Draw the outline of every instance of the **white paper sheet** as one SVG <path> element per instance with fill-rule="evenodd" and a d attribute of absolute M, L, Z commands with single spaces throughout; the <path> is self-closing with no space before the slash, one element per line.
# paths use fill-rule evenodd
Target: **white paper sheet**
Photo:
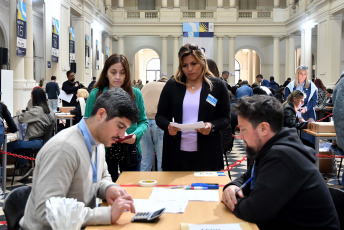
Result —
<path fill-rule="evenodd" d="M 216 176 L 217 177 L 218 176 L 218 172 L 210 172 L 204 171 L 206 172 L 194 172 L 194 176 L 208 176 L 215 177 Z"/>
<path fill-rule="evenodd" d="M 235 223 L 237 224 L 189 224 L 189 230 L 205 230 L 203 229 L 212 230 L 242 230 L 240 224 Z"/>
<path fill-rule="evenodd" d="M 203 121 L 201 121 L 199 122 L 187 124 L 182 124 L 171 122 L 172 125 L 176 127 L 181 129 L 181 131 L 188 131 L 198 129 L 206 127 L 205 126 Z"/>
<path fill-rule="evenodd" d="M 72 115 L 69 113 L 65 113 L 55 112 L 55 116 L 59 116 Z"/>
<path fill-rule="evenodd" d="M 66 94 L 66 92 L 62 90 L 61 89 L 59 96 L 59 98 L 69 103 L 70 103 L 71 100 L 73 96 L 73 94 Z"/>
<path fill-rule="evenodd" d="M 192 190 L 176 189 L 154 188 L 149 199 L 152 200 L 163 200 L 167 198 L 167 196 L 169 200 L 185 200 L 185 199 L 189 201 L 210 201 L 219 202 L 219 194 L 218 190 Z"/>
<path fill-rule="evenodd" d="M 188 202 L 187 200 L 159 200 L 139 199 L 134 199 L 134 204 L 136 212 L 143 212 L 154 211 L 158 210 L 162 208 L 165 208 L 165 213 L 184 213 Z"/>

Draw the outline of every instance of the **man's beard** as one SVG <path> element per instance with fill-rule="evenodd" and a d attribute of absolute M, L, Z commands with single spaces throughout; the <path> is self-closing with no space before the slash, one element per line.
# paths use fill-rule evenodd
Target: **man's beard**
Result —
<path fill-rule="evenodd" d="M 252 159 L 256 158 L 256 157 L 258 153 L 254 150 L 255 149 L 246 145 L 245 149 L 247 154 L 248 158 Z"/>

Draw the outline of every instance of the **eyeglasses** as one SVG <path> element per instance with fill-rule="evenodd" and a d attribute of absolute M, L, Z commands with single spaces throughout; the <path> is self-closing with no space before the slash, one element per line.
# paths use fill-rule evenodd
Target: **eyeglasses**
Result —
<path fill-rule="evenodd" d="M 298 67 L 298 70 L 308 70 L 308 66 L 307 66 L 302 65 Z"/>

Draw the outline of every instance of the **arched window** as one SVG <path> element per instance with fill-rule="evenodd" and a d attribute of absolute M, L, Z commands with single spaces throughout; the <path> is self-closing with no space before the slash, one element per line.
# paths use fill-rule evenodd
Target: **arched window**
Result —
<path fill-rule="evenodd" d="M 235 62 L 235 83 L 237 83 L 240 78 L 240 65 L 238 61 L 236 59 Z"/>
<path fill-rule="evenodd" d="M 147 62 L 146 69 L 146 79 L 151 82 L 152 81 L 161 79 L 160 78 L 160 59 L 156 58 L 153 58 Z"/>

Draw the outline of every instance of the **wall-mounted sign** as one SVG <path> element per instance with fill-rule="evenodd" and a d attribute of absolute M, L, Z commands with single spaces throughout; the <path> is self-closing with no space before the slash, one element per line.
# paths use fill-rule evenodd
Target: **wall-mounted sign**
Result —
<path fill-rule="evenodd" d="M 26 56 L 26 42 L 27 37 L 26 20 L 26 4 L 20 1 L 19 1 L 17 5 L 17 23 L 16 21 L 17 27 L 17 39 L 16 52 L 17 56 Z"/>
<path fill-rule="evenodd" d="M 74 28 L 70 27 L 69 30 L 69 47 L 70 59 L 70 63 L 75 63 L 75 41 Z"/>
<path fill-rule="evenodd" d="M 89 64 L 90 50 L 90 42 L 89 35 L 85 35 L 85 67 L 88 68 L 89 68 Z"/>
<path fill-rule="evenodd" d="M 59 51 L 59 20 L 52 18 L 52 62 L 58 63 Z"/>
<path fill-rule="evenodd" d="M 96 69 L 99 70 L 99 59 L 100 55 L 99 54 L 100 50 L 100 46 L 98 40 L 96 40 Z"/>

